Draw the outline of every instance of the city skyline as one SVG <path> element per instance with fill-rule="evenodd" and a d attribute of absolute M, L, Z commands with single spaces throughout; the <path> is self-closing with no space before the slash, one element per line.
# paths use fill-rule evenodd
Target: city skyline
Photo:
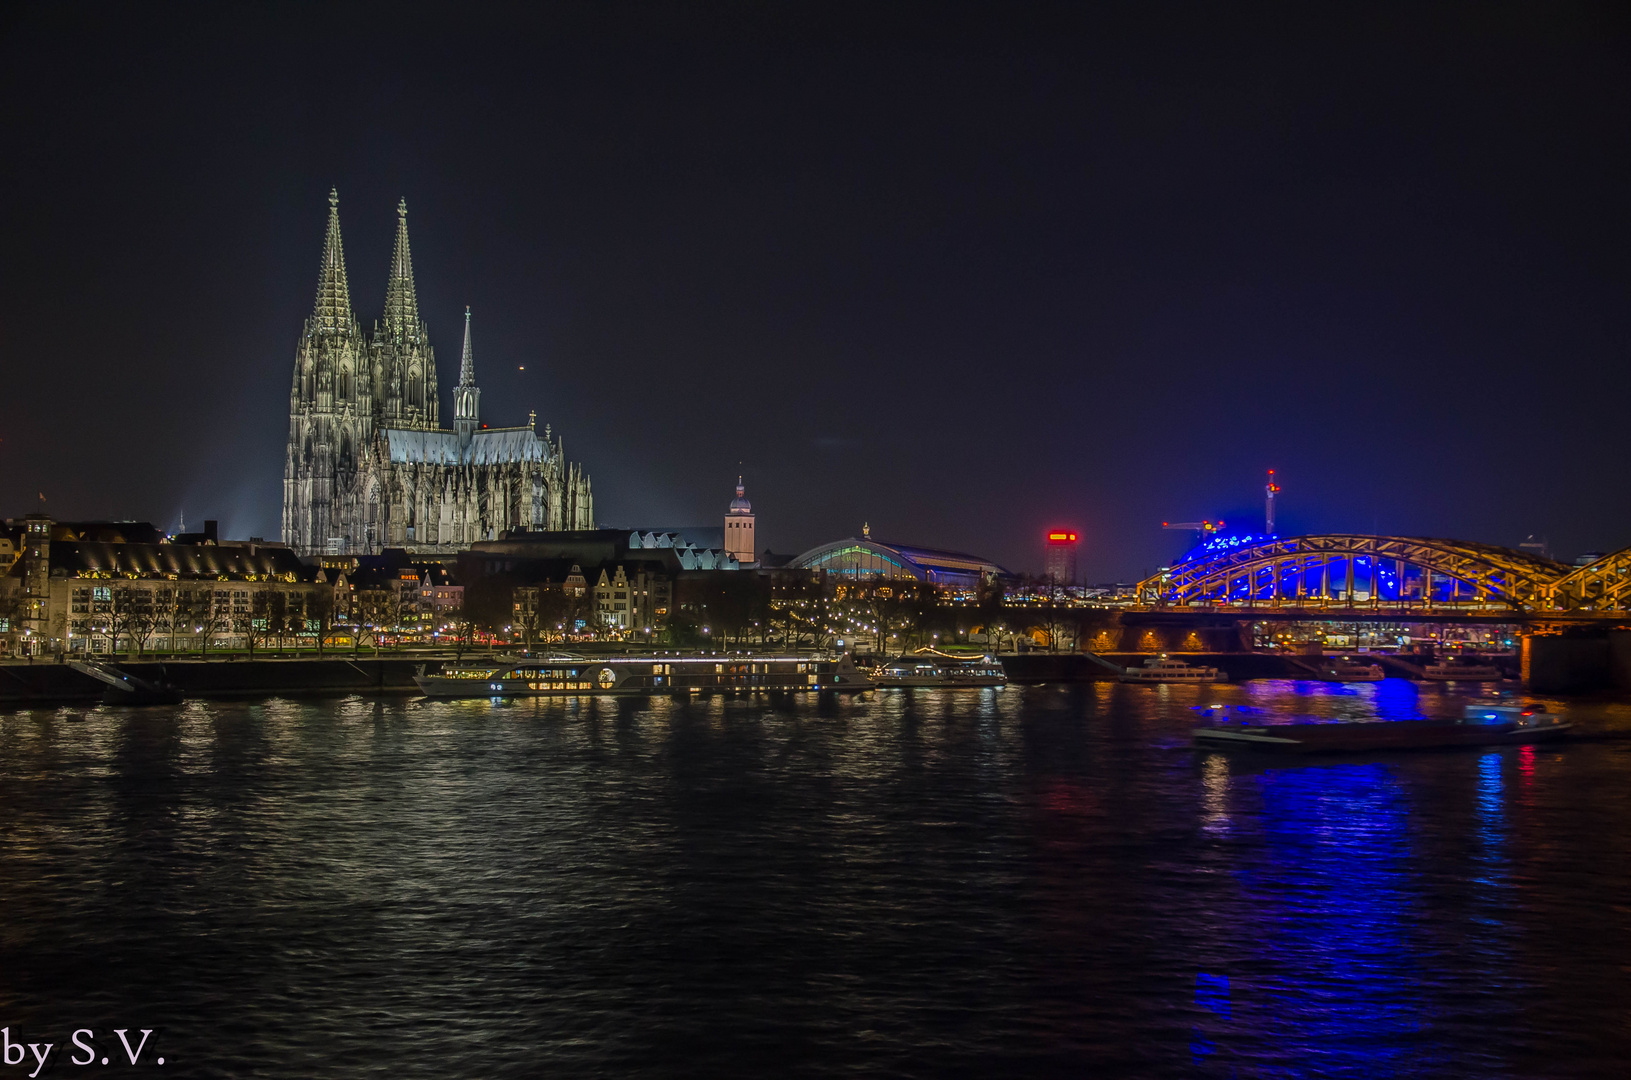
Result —
<path fill-rule="evenodd" d="M 705 30 L 647 9 L 526 15 L 500 45 L 480 12 L 449 26 L 414 15 L 385 30 L 362 10 L 336 13 L 315 42 L 296 13 L 126 21 L 29 9 L 4 30 L 10 169 L 0 354 L 13 385 L 0 409 L 0 499 L 8 516 L 45 506 L 58 517 L 217 518 L 235 535 L 277 535 L 289 360 L 310 307 L 315 238 L 328 189 L 341 191 L 359 310 L 377 310 L 399 198 L 413 208 L 421 304 L 446 386 L 453 385 L 465 306 L 480 315 L 484 420 L 554 422 L 595 477 L 596 516 L 614 524 L 715 519 L 741 470 L 758 516 L 758 546 L 792 554 L 871 525 L 891 540 L 974 551 L 1018 570 L 1040 570 L 1046 529 L 1078 530 L 1083 578 L 1132 580 L 1183 549 L 1162 520 L 1260 520 L 1264 470 L 1279 470 L 1279 531 L 1453 536 L 1514 546 L 1535 534 L 1563 558 L 1631 543 L 1631 509 L 1616 497 L 1618 402 L 1628 389 L 1623 130 L 1630 105 L 1615 64 L 1624 29 L 1585 11 L 1518 14 L 1505 23 L 1422 17 L 1193 16 L 1160 30 L 1043 7 L 998 23 L 954 9 L 932 24 L 841 9 L 778 19 L 737 7 Z"/>

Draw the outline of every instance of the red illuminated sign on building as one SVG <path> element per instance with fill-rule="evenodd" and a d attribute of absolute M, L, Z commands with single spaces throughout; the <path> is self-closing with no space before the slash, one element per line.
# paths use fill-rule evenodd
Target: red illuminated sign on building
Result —
<path fill-rule="evenodd" d="M 1044 552 L 1045 560 L 1045 578 L 1056 586 L 1070 586 L 1076 584 L 1077 572 L 1076 563 L 1078 535 L 1074 530 L 1055 528 L 1047 532 Z"/>

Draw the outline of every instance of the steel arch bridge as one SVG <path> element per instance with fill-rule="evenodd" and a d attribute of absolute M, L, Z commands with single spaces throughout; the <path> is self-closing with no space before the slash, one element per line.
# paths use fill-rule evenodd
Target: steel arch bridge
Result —
<path fill-rule="evenodd" d="M 1549 596 L 1554 610 L 1610 612 L 1631 611 L 1631 548 L 1624 548 L 1585 566 L 1573 569 L 1552 586 Z"/>
<path fill-rule="evenodd" d="M 1216 539 L 1190 553 L 1171 567 L 1139 583 L 1136 596 L 1140 605 L 1163 607 L 1224 606 L 1399 608 L 1526 613 L 1624 612 L 1631 608 L 1631 547 L 1578 569 L 1541 556 L 1493 545 L 1448 539 L 1335 534 L 1282 538 Z"/>

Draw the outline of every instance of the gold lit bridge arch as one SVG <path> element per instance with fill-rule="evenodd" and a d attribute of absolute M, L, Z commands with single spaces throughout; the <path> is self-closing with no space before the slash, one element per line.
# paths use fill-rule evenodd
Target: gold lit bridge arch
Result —
<path fill-rule="evenodd" d="M 1330 609 L 1433 612 L 1612 615 L 1631 611 L 1631 547 L 1580 567 L 1495 545 L 1443 539 L 1340 534 L 1277 538 L 1215 538 L 1136 587 L 1140 607 Z"/>

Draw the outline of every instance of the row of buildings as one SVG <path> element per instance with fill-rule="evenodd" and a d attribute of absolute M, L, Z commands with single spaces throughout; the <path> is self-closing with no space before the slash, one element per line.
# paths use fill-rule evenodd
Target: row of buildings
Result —
<path fill-rule="evenodd" d="M 869 531 L 790 558 L 756 549 L 756 517 L 740 478 L 720 528 L 597 528 L 590 478 L 581 465 L 567 461 L 561 437 L 529 411 L 525 425 L 490 427 L 482 418 L 470 309 L 466 308 L 451 426 L 443 426 L 435 355 L 417 294 L 404 202 L 398 205 L 395 237 L 380 315 L 366 333 L 353 302 L 344 253 L 337 192 L 330 192 L 314 304 L 295 345 L 279 542 L 223 540 L 213 529 L 167 537 L 143 522 L 63 522 L 41 514 L 10 520 L 0 530 L 0 654 L 15 656 L 138 650 L 252 649 L 262 644 L 353 642 L 366 635 L 431 640 L 480 625 L 509 633 L 650 635 L 675 617 L 680 586 L 723 574 L 849 582 L 912 579 L 949 591 L 972 591 L 1007 571 L 973 555 L 874 541 Z"/>
<path fill-rule="evenodd" d="M 732 577 L 829 584 L 841 590 L 865 583 L 916 581 L 961 596 L 1008 575 L 1002 567 L 968 554 L 876 541 L 865 527 L 861 536 L 819 546 L 796 557 L 753 552 L 754 514 L 740 483 L 721 528 L 516 530 L 445 553 L 389 547 L 376 554 L 302 554 L 286 543 L 221 538 L 211 521 L 202 532 L 164 535 L 146 522 L 61 522 L 43 514 L 8 520 L 0 530 L 0 656 L 91 655 L 130 651 L 196 652 L 352 645 L 360 640 L 433 642 L 483 632 L 530 639 L 591 636 L 654 639 L 675 617 L 687 582 L 696 594 Z"/>

